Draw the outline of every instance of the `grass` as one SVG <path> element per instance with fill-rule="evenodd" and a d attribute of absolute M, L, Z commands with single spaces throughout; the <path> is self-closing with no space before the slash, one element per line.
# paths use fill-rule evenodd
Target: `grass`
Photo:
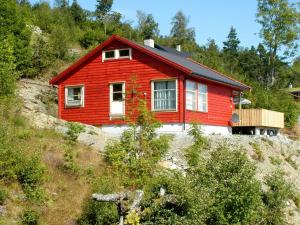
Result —
<path fill-rule="evenodd" d="M 263 137 L 261 140 L 265 142 L 271 146 L 272 148 L 274 145 L 273 141 L 267 138 Z"/>
<path fill-rule="evenodd" d="M 274 165 L 278 165 L 276 166 L 281 165 L 282 161 L 278 156 L 270 156 L 269 158 L 271 163 Z"/>
<path fill-rule="evenodd" d="M 255 159 L 262 162 L 265 159 L 262 151 L 259 145 L 255 142 L 250 142 L 252 143 L 248 143 L 252 146 L 254 153 L 255 151 L 256 157 L 253 159 Z"/>
<path fill-rule="evenodd" d="M 288 162 L 293 168 L 297 170 L 298 168 L 298 166 L 296 162 L 292 159 L 293 155 L 294 154 L 290 154 L 289 156 L 285 158 L 286 162 Z"/>
<path fill-rule="evenodd" d="M 12 138 L 8 141 L 17 149 L 21 149 L 24 154 L 28 156 L 39 155 L 45 167 L 44 182 L 41 187 L 44 191 L 45 201 L 41 203 L 36 203 L 25 198 L 25 195 L 19 183 L 15 181 L 8 183 L 0 180 L 0 190 L 4 189 L 8 191 L 5 205 L 7 212 L 4 217 L 0 217 L 0 225 L 7 225 L 19 223 L 21 215 L 27 210 L 34 210 L 38 212 L 40 216 L 40 224 L 54 225 L 63 224 L 73 224 L 81 213 L 83 204 L 86 199 L 90 197 L 93 177 L 99 177 L 106 168 L 106 166 L 99 153 L 85 146 L 77 144 L 73 147 L 76 152 L 76 162 L 79 166 L 81 171 L 79 176 L 75 176 L 60 169 L 64 159 L 64 146 L 66 142 L 65 138 L 53 130 L 40 130 L 30 127 L 26 119 L 19 115 L 18 104 L 7 111 L 1 109 L 0 116 L 0 125 L 7 124 L 8 137 Z M 0 101 L 0 108 L 4 103 Z"/>

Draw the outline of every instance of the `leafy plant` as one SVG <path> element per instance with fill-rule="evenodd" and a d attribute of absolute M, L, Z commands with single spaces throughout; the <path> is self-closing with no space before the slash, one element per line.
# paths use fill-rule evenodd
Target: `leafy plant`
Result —
<path fill-rule="evenodd" d="M 67 138 L 68 140 L 71 145 L 75 144 L 80 134 L 80 133 L 85 132 L 85 127 L 82 125 L 78 123 L 72 122 L 68 122 L 67 125 L 68 130 L 66 134 L 67 134 Z"/>
<path fill-rule="evenodd" d="M 35 211 L 31 210 L 28 210 L 24 212 L 21 219 L 22 221 L 22 225 L 38 225 L 39 223 L 39 218 L 40 218 L 39 214 Z"/>
<path fill-rule="evenodd" d="M 258 160 L 262 162 L 263 160 L 264 162 L 264 156 L 262 151 L 259 145 L 255 142 L 251 142 L 250 145 L 252 146 L 253 150 L 254 151 L 256 155 Z"/>
<path fill-rule="evenodd" d="M 269 187 L 268 191 L 264 193 L 263 198 L 264 203 L 265 207 L 264 212 L 264 224 L 268 224 L 281 225 L 287 224 L 287 221 L 285 219 L 284 210 L 287 205 L 287 203 L 288 199 L 292 198 L 293 192 L 292 186 L 284 180 L 283 173 L 282 171 L 276 171 L 270 175 L 265 177 L 265 184 Z"/>
<path fill-rule="evenodd" d="M 8 193 L 6 189 L 0 188 L 0 205 L 3 205 L 8 196 Z"/>
<path fill-rule="evenodd" d="M 190 167 L 194 167 L 198 165 L 200 159 L 200 155 L 207 146 L 207 140 L 202 134 L 200 125 L 196 124 L 192 124 L 192 126 L 188 132 L 189 135 L 193 137 L 193 141 L 194 141 L 193 145 L 185 149 L 185 156 L 187 160 L 187 162 Z"/>

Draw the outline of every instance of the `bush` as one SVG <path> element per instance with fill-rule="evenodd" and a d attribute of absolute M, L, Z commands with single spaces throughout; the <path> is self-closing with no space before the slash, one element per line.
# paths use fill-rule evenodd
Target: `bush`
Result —
<path fill-rule="evenodd" d="M 250 162 L 245 154 L 242 150 L 238 150 L 232 151 L 225 147 L 221 146 L 212 152 L 209 159 L 205 159 L 203 163 L 198 168 L 196 173 L 194 173 L 195 178 L 192 177 L 195 186 L 199 189 L 207 193 L 211 202 L 209 206 L 209 213 L 207 218 L 205 224 L 257 224 L 260 218 L 262 210 L 262 206 L 260 184 L 255 178 L 255 166 Z"/>
<path fill-rule="evenodd" d="M 287 205 L 287 200 L 293 198 L 293 194 L 294 192 L 292 186 L 285 181 L 283 176 L 283 172 L 281 171 L 275 171 L 275 172 L 265 178 L 265 183 L 268 187 L 270 189 L 264 193 L 263 198 L 264 203 L 265 207 L 264 214 L 264 224 L 283 225 L 287 224 L 287 221 L 285 221 L 285 217 L 284 210 Z"/>
<path fill-rule="evenodd" d="M 70 144 L 75 144 L 80 134 L 80 133 L 85 132 L 85 127 L 82 125 L 78 123 L 72 122 L 68 122 L 67 125 L 68 130 L 66 134 L 67 134 L 67 138 Z"/>
<path fill-rule="evenodd" d="M 3 205 L 8 196 L 8 193 L 6 189 L 4 189 L 0 188 L 0 205 Z"/>
<path fill-rule="evenodd" d="M 203 136 L 201 130 L 200 125 L 194 124 L 192 124 L 192 126 L 188 133 L 189 135 L 193 137 L 193 141 L 194 141 L 193 145 L 185 149 L 185 155 L 187 162 L 190 167 L 194 167 L 198 165 L 200 159 L 200 155 L 207 146 L 207 139 L 204 137 Z"/>
<path fill-rule="evenodd" d="M 124 177 L 127 177 L 124 185 L 129 185 L 133 184 L 138 185 L 144 184 L 146 180 L 154 174 L 155 170 L 156 164 L 167 151 L 169 147 L 170 136 L 162 135 L 158 136 L 155 131 L 160 125 L 156 120 L 151 112 L 148 111 L 145 102 L 140 103 L 138 118 L 136 120 L 136 124 L 134 124 L 122 134 L 120 141 L 114 141 L 105 146 L 105 158 L 108 163 L 122 173 Z"/>
<path fill-rule="evenodd" d="M 264 156 L 262 151 L 259 145 L 255 142 L 251 142 L 250 145 L 252 146 L 253 150 L 255 153 L 257 157 L 257 160 L 262 161 L 260 162 L 264 161 Z"/>
<path fill-rule="evenodd" d="M 28 210 L 24 212 L 21 219 L 22 221 L 22 225 L 38 225 L 39 223 L 39 217 L 40 217 L 38 213 L 36 211 L 30 210 Z"/>
<path fill-rule="evenodd" d="M 97 224 L 106 225 L 110 225 L 118 222 L 118 212 L 116 204 L 112 203 L 104 202 L 98 202 L 93 200 L 89 200 L 87 204 L 85 205 L 82 216 L 81 217 L 77 222 L 81 225 L 92 225 Z M 118 185 L 114 182 L 114 180 L 111 176 L 107 176 L 103 175 L 97 180 L 96 181 L 93 188 L 93 192 L 96 193 L 107 194 L 116 192 L 117 188 Z"/>

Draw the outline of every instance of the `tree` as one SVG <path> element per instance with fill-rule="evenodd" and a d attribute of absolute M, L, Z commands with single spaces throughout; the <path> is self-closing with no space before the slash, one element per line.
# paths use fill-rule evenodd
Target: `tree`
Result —
<path fill-rule="evenodd" d="M 15 60 L 13 53 L 13 46 L 12 42 L 13 38 L 11 37 L 7 37 L 3 39 L 0 39 L 1 40 L 0 51 L 0 96 L 3 95 L 9 95 L 14 93 L 15 83 L 17 76 L 16 76 L 14 60 Z"/>
<path fill-rule="evenodd" d="M 103 17 L 105 17 L 111 10 L 113 4 L 113 0 L 97 0 L 97 2 L 95 14 L 96 18 L 99 20 L 103 19 Z"/>
<path fill-rule="evenodd" d="M 158 24 L 154 19 L 152 15 L 153 14 L 145 14 L 145 13 L 141 11 L 137 11 L 138 25 L 138 30 L 140 33 L 143 39 L 153 38 L 154 36 L 158 36 L 159 32 Z"/>
<path fill-rule="evenodd" d="M 269 62 L 270 68 L 267 75 L 268 81 L 268 87 L 273 85 L 277 75 L 277 70 L 276 59 L 280 50 L 283 50 L 286 55 L 291 55 L 297 47 L 296 42 L 299 38 L 299 12 L 293 7 L 295 6 L 289 4 L 287 0 L 258 0 L 258 5 L 257 22 L 261 24 L 261 29 L 260 34 L 263 39 L 263 43 L 267 49 L 269 54 Z"/>
<path fill-rule="evenodd" d="M 182 11 L 180 11 L 176 13 L 176 14 L 173 18 L 171 24 L 172 24 L 171 35 L 177 42 L 177 44 L 183 44 L 186 42 L 194 42 L 195 40 L 195 32 L 194 28 L 187 28 L 188 22 L 189 24 L 189 19 L 184 15 Z"/>
<path fill-rule="evenodd" d="M 67 0 L 55 0 L 55 4 L 54 2 L 55 7 L 59 8 L 64 9 L 69 7 L 69 1 Z"/>
<path fill-rule="evenodd" d="M 76 24 L 80 24 L 86 20 L 86 16 L 84 11 L 78 3 L 77 0 L 73 0 L 73 2 L 70 8 L 70 11 Z"/>
<path fill-rule="evenodd" d="M 223 42 L 224 46 L 223 48 L 224 52 L 230 55 L 235 56 L 237 55 L 238 49 L 240 42 L 237 36 L 237 34 L 235 28 L 231 27 L 230 30 L 230 31 L 227 37 L 227 41 Z"/>

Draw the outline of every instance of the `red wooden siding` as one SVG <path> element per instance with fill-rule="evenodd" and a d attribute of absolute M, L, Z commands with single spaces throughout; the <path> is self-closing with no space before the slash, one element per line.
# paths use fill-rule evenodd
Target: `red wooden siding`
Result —
<path fill-rule="evenodd" d="M 207 85 L 208 97 L 207 95 L 208 101 L 208 112 L 201 112 L 189 110 L 186 110 L 186 122 L 189 123 L 196 122 L 202 124 L 206 124 L 222 126 L 230 126 L 230 121 L 233 109 L 232 94 L 232 89 L 228 87 L 219 85 L 214 83 L 200 80 L 193 80 Z"/>
<path fill-rule="evenodd" d="M 65 108 L 65 91 L 60 91 L 61 118 L 70 121 L 76 121 L 88 124 L 96 125 L 115 124 L 124 124 L 124 120 L 110 120 L 109 113 L 110 102 L 109 89 L 109 84 L 113 82 L 125 82 L 126 90 L 130 84 L 132 76 L 136 76 L 140 91 L 146 94 L 146 99 L 149 109 L 151 108 L 151 80 L 158 79 L 167 79 L 174 78 L 178 79 L 178 86 L 179 90 L 183 90 L 183 76 L 182 72 L 152 58 L 140 52 L 133 49 L 132 52 L 132 60 L 127 59 L 109 60 L 102 62 L 102 54 L 101 52 L 86 64 L 66 79 L 60 84 L 60 89 L 64 90 L 64 87 L 70 85 L 85 85 L 85 103 L 84 107 L 78 108 Z M 182 93 L 178 92 L 178 112 L 157 112 L 156 115 L 161 122 L 176 123 L 183 121 L 181 117 L 183 108 L 182 99 Z M 127 48 L 123 44 L 115 41 L 106 49 Z M 128 113 L 128 107 L 125 106 L 126 113 Z"/>
<path fill-rule="evenodd" d="M 149 109 L 151 109 L 151 81 L 158 79 L 178 79 L 178 108 L 177 112 L 155 112 L 157 119 L 164 123 L 184 123 L 184 117 L 186 122 L 198 122 L 202 124 L 228 126 L 232 111 L 232 104 L 231 100 L 232 90 L 230 87 L 207 81 L 201 82 L 208 85 L 208 113 L 188 111 L 188 109 L 184 114 L 185 95 L 184 81 L 186 74 L 179 70 L 147 55 L 137 50 L 132 49 L 132 60 L 127 59 L 109 60 L 102 62 L 102 52 L 100 52 L 79 68 L 78 68 L 70 75 L 60 81 L 58 93 L 59 97 L 59 117 L 69 121 L 75 121 L 93 125 L 125 124 L 125 120 L 117 119 L 110 120 L 110 98 L 109 87 L 110 83 L 119 82 L 125 82 L 125 87 L 128 91 L 132 76 L 136 76 L 136 81 L 139 86 L 139 91 L 146 94 L 145 96 Z M 84 85 L 85 89 L 85 94 L 84 107 L 76 108 L 65 108 L 65 93 L 64 88 L 69 85 Z M 126 48 L 126 45 L 115 40 L 104 49 Z M 128 104 L 125 109 L 128 116 Z"/>

